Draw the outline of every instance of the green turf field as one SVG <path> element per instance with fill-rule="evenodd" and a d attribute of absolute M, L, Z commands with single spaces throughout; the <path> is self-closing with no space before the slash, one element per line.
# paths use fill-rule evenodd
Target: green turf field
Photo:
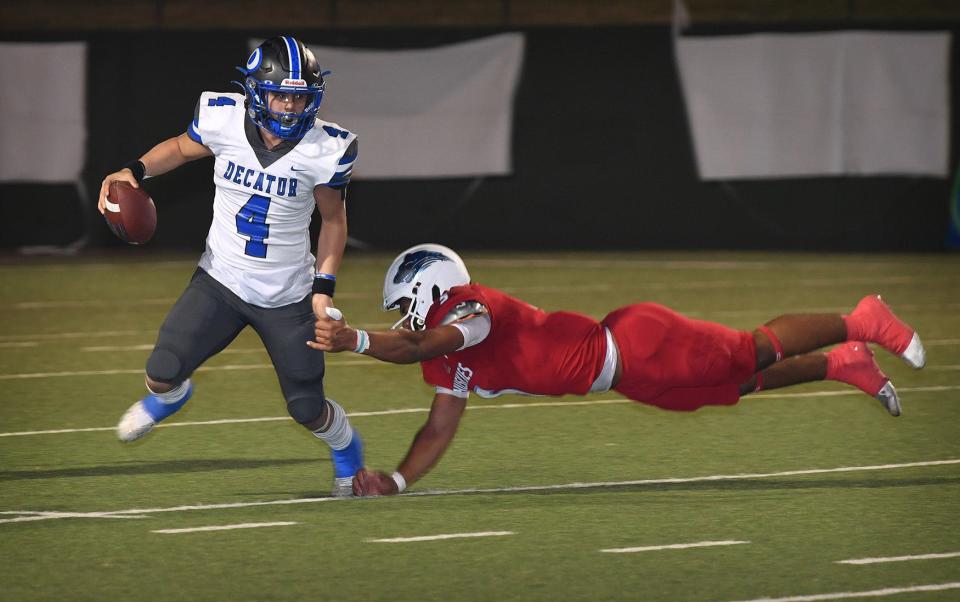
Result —
<path fill-rule="evenodd" d="M 877 358 L 902 393 L 904 416 L 892 419 L 873 398 L 835 383 L 817 383 L 748 397 L 736 406 L 679 415 L 624 401 L 613 392 L 584 398 L 472 398 L 459 436 L 439 467 L 402 497 L 328 500 L 331 469 L 325 446 L 287 418 L 275 375 L 256 335 L 248 331 L 195 375 L 196 393 L 186 408 L 142 441 L 124 446 L 111 432 L 118 418 L 143 392 L 141 372 L 161 319 L 190 277 L 195 257 L 153 257 L 132 249 L 115 256 L 69 260 L 6 258 L 0 269 L 0 600 L 671 600 L 834 599 L 842 592 L 869 592 L 902 600 L 960 600 L 960 257 L 953 255 L 808 255 L 760 253 L 516 254 L 462 253 L 476 281 L 503 289 L 547 309 L 574 309 L 596 317 L 630 301 L 656 300 L 689 315 L 747 329 L 786 312 L 847 311 L 866 293 L 881 292 L 902 317 L 918 328 L 928 348 L 928 368 L 916 373 L 880 349 Z M 366 442 L 368 465 L 392 471 L 424 418 L 432 396 L 416 366 L 389 366 L 352 354 L 328 356 L 327 393 L 345 406 Z M 352 325 L 385 327 L 394 319 L 379 311 L 380 285 L 391 256 L 348 253 L 339 281 L 337 301 Z M 837 561 L 953 553 L 944 557 L 850 564 Z M 160 531 L 260 523 L 258 528 L 165 533 Z M 374 542 L 445 534 L 488 534 L 442 540 Z M 615 553 L 607 549 L 662 548 Z"/>

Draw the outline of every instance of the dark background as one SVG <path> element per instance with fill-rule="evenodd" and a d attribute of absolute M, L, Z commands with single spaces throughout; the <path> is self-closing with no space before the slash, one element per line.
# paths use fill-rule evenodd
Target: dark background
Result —
<path fill-rule="evenodd" d="M 163 139 L 184 131 L 202 90 L 234 91 L 235 66 L 245 61 L 249 37 L 289 33 L 316 44 L 372 48 L 428 47 L 506 31 L 523 31 L 528 42 L 514 111 L 513 176 L 463 179 L 355 181 L 350 187 L 347 207 L 352 237 L 390 251 L 427 240 L 464 248 L 551 249 L 772 249 L 868 251 L 933 251 L 945 248 L 952 180 L 948 178 L 844 177 L 699 182 L 667 23 L 625 19 L 629 24 L 486 26 L 327 27 L 323 28 L 188 30 L 159 26 L 102 31 L 42 28 L 0 31 L 5 40 L 83 40 L 88 42 L 88 142 L 84 180 L 90 199 L 83 208 L 73 186 L 0 185 L 0 247 L 11 249 L 25 245 L 68 243 L 87 232 L 89 248 L 119 246 L 93 207 L 101 178 Z M 202 249 L 212 210 L 212 160 L 204 159 L 145 183 L 158 206 L 159 227 L 150 249 Z M 764 31 L 828 31 L 840 29 L 958 30 L 960 23 L 951 19 L 916 20 L 902 17 L 891 20 L 843 19 L 754 21 L 736 17 L 696 24 L 687 34 L 702 35 Z M 957 114 L 957 50 L 951 49 L 951 113 Z M 958 132 L 955 118 L 951 126 L 951 149 L 956 148 Z M 336 92 L 336 74 L 328 82 L 328 94 Z M 60 90 L 65 103 L 75 99 L 70 90 Z M 360 158 L 363 162 L 363 134 L 360 130 Z"/>

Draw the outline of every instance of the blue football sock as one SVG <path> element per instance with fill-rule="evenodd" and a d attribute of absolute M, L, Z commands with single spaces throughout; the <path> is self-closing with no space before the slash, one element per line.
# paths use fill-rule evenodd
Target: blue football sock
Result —
<path fill-rule="evenodd" d="M 351 477 L 355 475 L 358 470 L 364 466 L 363 461 L 363 443 L 358 433 L 354 430 L 351 442 L 345 448 L 338 450 L 331 449 L 331 454 L 334 470 L 335 478 Z"/>
<path fill-rule="evenodd" d="M 188 401 L 192 394 L 193 389 L 192 382 L 188 379 L 185 383 L 178 388 L 183 388 L 183 391 L 178 391 L 172 396 L 174 400 L 170 400 L 170 393 L 162 394 L 151 393 L 142 400 L 143 406 L 147 413 L 157 422 L 159 422 L 175 413 Z"/>

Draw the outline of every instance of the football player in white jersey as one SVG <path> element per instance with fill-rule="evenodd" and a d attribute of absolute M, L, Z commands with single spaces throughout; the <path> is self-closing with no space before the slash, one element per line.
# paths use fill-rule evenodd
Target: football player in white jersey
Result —
<path fill-rule="evenodd" d="M 357 137 L 351 132 L 316 117 L 324 89 L 323 74 L 312 52 L 299 40 L 285 36 L 265 40 L 240 68 L 243 94 L 203 92 L 186 132 L 158 144 L 141 157 L 103 179 L 98 206 L 103 213 L 110 184 L 120 179 L 136 187 L 145 177 L 161 175 L 189 161 L 213 155 L 215 192 L 213 219 L 197 271 L 163 323 L 146 367 L 147 396 L 130 407 L 116 427 L 119 439 L 130 442 L 147 434 L 158 422 L 178 411 L 192 394 L 191 373 L 208 358 L 225 348 L 248 324 L 256 330 L 270 354 L 291 416 L 331 447 L 334 467 L 334 495 L 350 495 L 352 477 L 363 465 L 362 442 L 351 427 L 343 409 L 323 394 L 323 354 L 306 347 L 305 341 L 313 339 L 313 323 L 331 303 L 347 236 L 345 193 L 357 155 Z M 311 252 L 309 226 L 314 206 L 322 218 L 315 259 Z"/>

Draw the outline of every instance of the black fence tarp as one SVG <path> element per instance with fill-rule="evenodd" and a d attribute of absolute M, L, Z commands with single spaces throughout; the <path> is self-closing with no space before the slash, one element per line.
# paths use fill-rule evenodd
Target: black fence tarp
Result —
<path fill-rule="evenodd" d="M 722 182 L 699 182 L 668 26 L 528 29 L 526 52 L 515 109 L 512 176 L 467 179 L 357 181 L 350 185 L 348 205 L 351 236 L 390 251 L 427 240 L 464 248 L 557 249 L 604 248 L 659 249 L 942 250 L 949 219 L 950 178 L 841 177 Z M 275 32 L 148 32 L 33 37 L 6 35 L 6 39 L 84 39 L 88 41 L 88 143 L 84 181 L 94 202 L 103 176 L 165 138 L 184 131 L 201 90 L 235 91 L 230 82 L 247 54 L 247 38 Z M 1 247 L 8 248 L 29 244 L 63 244 L 87 229 L 92 247 L 119 245 L 92 206 L 81 212 L 71 186 L 0 184 Z M 158 206 L 159 224 L 152 248 L 201 250 L 212 212 L 212 159 L 203 159 L 146 183 Z M 495 31 L 434 29 L 413 31 L 289 31 L 313 43 L 374 48 L 424 47 L 475 38 Z M 957 115 L 957 52 L 954 44 L 951 60 L 952 113 Z M 364 136 L 360 130 L 360 164 L 363 160 Z M 951 146 L 959 139 L 954 118 Z M 73 101 L 69 90 L 63 90 L 64 102 Z M 327 84 L 334 91 L 336 73 Z"/>

